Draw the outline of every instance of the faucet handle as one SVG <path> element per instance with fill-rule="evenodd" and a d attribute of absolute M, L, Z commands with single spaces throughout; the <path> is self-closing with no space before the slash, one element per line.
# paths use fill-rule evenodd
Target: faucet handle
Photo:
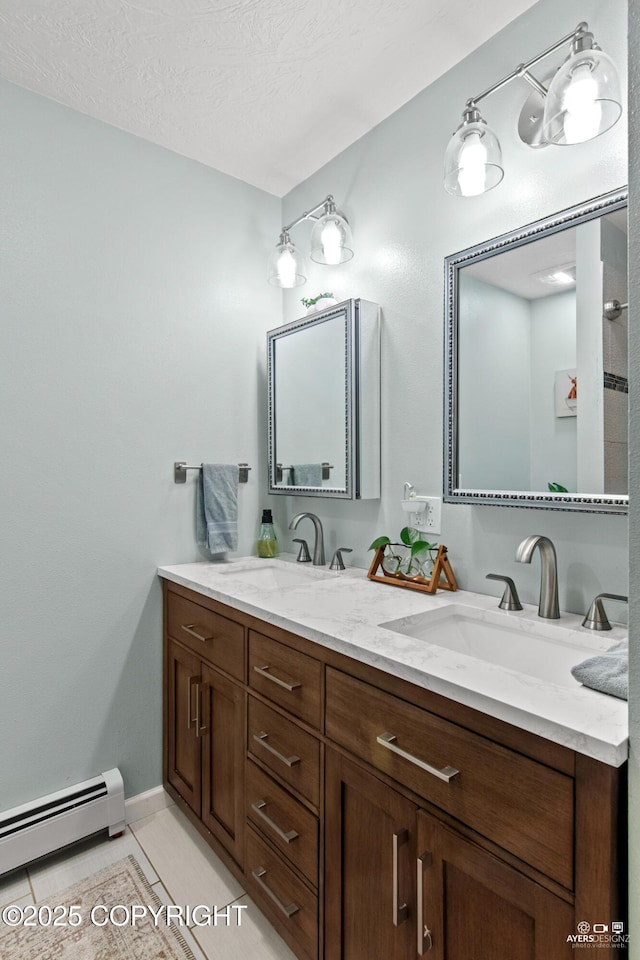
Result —
<path fill-rule="evenodd" d="M 344 570 L 345 568 L 342 556 L 342 552 L 352 552 L 352 549 L 350 548 L 341 547 L 336 549 L 332 560 L 330 566 L 330 570 Z"/>
<path fill-rule="evenodd" d="M 294 538 L 292 542 L 300 544 L 299 552 L 297 558 L 297 562 L 310 562 L 311 558 L 309 552 L 307 543 L 304 539 L 300 539 Z"/>
<path fill-rule="evenodd" d="M 523 608 L 519 598 L 516 586 L 512 578 L 504 575 L 490 574 L 486 574 L 486 579 L 501 581 L 505 581 L 505 587 L 504 592 L 499 604 L 499 609 L 512 610 L 522 610 Z"/>
<path fill-rule="evenodd" d="M 611 625 L 604 609 L 602 599 L 609 599 L 624 602 L 628 602 L 628 596 L 606 593 L 602 593 L 595 597 L 581 625 L 588 629 L 596 631 L 606 631 L 612 629 Z"/>

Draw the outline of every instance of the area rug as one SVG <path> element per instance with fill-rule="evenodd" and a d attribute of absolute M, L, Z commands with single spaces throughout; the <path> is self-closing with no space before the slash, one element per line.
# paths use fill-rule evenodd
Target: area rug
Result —
<path fill-rule="evenodd" d="M 194 955 L 181 934 L 179 925 L 172 923 L 167 926 L 161 902 L 153 890 L 134 857 L 129 856 L 101 870 L 90 877 L 34 906 L 0 910 L 4 923 L 0 923 L 0 960 L 194 960 Z"/>

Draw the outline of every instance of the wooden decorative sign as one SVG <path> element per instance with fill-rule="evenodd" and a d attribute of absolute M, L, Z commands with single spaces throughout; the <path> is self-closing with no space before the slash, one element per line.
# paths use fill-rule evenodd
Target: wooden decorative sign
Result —
<path fill-rule="evenodd" d="M 367 578 L 373 581 L 380 582 L 433 594 L 438 589 L 453 591 L 458 590 L 458 585 L 447 555 L 447 548 L 443 545 L 439 546 L 430 579 L 420 575 L 410 576 L 399 571 L 392 573 L 385 571 L 384 566 L 385 552 L 390 544 L 386 544 L 376 548 L 373 561 L 367 574 Z M 379 569 L 382 573 L 378 574 Z"/>

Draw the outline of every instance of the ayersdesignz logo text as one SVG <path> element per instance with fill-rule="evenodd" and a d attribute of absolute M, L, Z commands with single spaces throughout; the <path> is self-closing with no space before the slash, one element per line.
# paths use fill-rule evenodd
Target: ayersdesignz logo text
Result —
<path fill-rule="evenodd" d="M 624 930 L 624 922 L 616 920 L 608 923 L 600 922 L 592 923 L 582 920 L 576 924 L 576 932 L 567 936 L 567 943 L 571 944 L 573 948 L 587 948 L 591 947 L 600 948 L 607 947 L 613 949 L 626 949 L 630 939 Z"/>

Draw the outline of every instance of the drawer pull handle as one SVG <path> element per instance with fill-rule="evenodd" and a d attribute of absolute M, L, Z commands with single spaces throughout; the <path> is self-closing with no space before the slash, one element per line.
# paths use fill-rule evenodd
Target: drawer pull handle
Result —
<path fill-rule="evenodd" d="M 294 682 L 291 684 L 269 673 L 270 666 L 266 665 L 262 667 L 254 666 L 254 671 L 290 692 L 292 692 L 303 685 L 299 682 Z"/>
<path fill-rule="evenodd" d="M 282 913 L 288 918 L 294 915 L 300 909 L 297 905 L 293 903 L 285 906 L 262 879 L 268 872 L 261 866 L 252 871 L 252 876 L 258 884 L 271 899 Z"/>
<path fill-rule="evenodd" d="M 254 734 L 253 739 L 267 750 L 274 756 L 289 767 L 291 767 L 300 762 L 300 758 L 298 756 L 294 755 L 290 757 L 286 757 L 270 745 L 267 741 L 268 733 L 262 732 L 259 734 Z"/>
<path fill-rule="evenodd" d="M 195 685 L 196 689 L 201 681 L 201 677 L 187 677 L 187 729 L 190 729 L 197 724 L 197 716 L 192 718 L 192 689 Z"/>
<path fill-rule="evenodd" d="M 417 952 L 419 957 L 422 957 L 427 951 L 432 949 L 433 945 L 432 935 L 424 921 L 424 869 L 432 865 L 432 856 L 428 851 L 417 858 Z"/>
<path fill-rule="evenodd" d="M 402 830 L 393 834 L 393 863 L 392 894 L 393 924 L 396 928 L 406 921 L 408 916 L 408 907 L 407 903 L 399 904 L 399 848 L 409 841 L 409 833 L 407 829 Z"/>
<path fill-rule="evenodd" d="M 197 738 L 207 731 L 207 727 L 201 725 L 202 697 L 202 691 L 201 678 L 198 679 L 196 694 L 196 706 L 195 729 L 195 733 Z"/>
<path fill-rule="evenodd" d="M 288 844 L 292 841 L 298 838 L 299 834 L 294 830 L 284 831 L 264 812 L 263 808 L 267 805 L 265 801 L 261 800 L 251 804 L 251 808 L 278 836 Z"/>
<path fill-rule="evenodd" d="M 205 642 L 215 639 L 212 637 L 205 636 L 197 632 L 194 628 L 197 625 L 193 624 L 186 625 L 182 624 L 180 628 L 196 639 Z"/>
<path fill-rule="evenodd" d="M 378 743 L 390 751 L 417 766 L 421 769 L 448 783 L 454 777 L 459 774 L 460 771 L 450 766 L 446 766 L 440 769 L 432 766 L 403 750 L 395 744 L 397 737 L 393 734 L 386 732 L 376 737 Z"/>

